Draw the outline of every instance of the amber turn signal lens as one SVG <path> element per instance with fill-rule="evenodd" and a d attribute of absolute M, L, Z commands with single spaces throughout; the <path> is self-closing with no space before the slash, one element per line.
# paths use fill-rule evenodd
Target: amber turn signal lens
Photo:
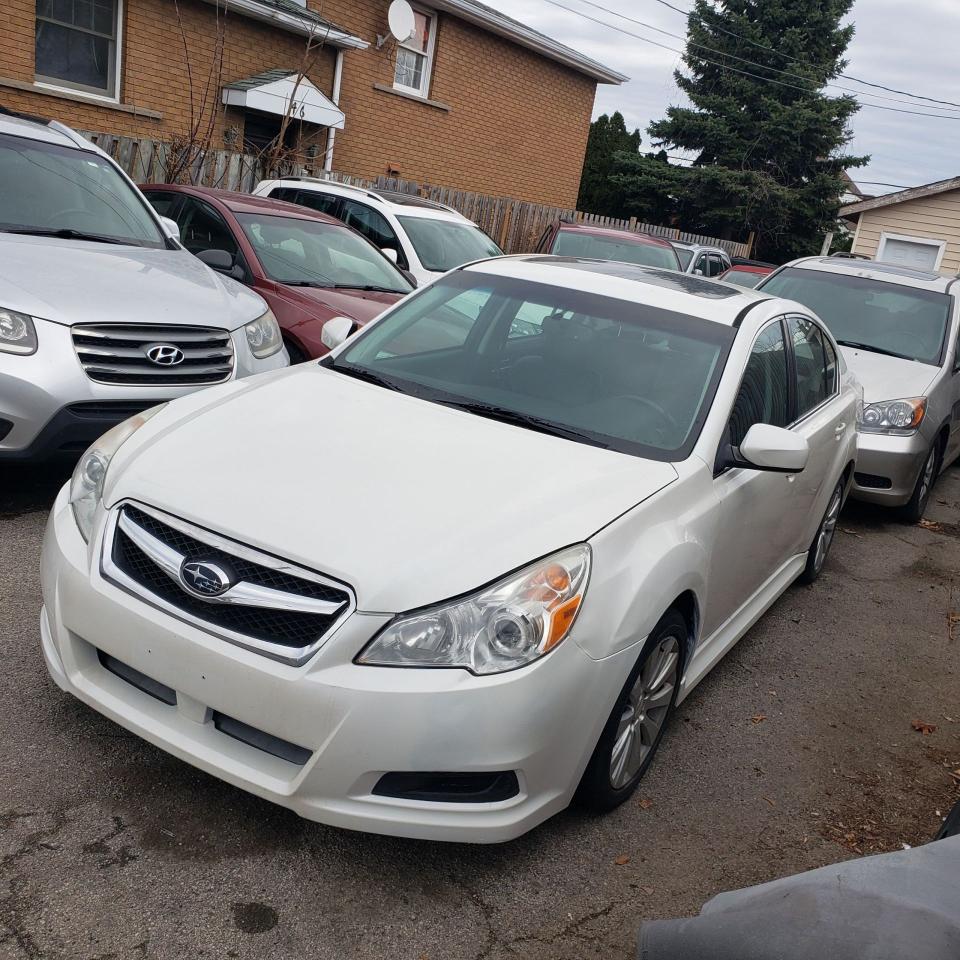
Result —
<path fill-rule="evenodd" d="M 576 615 L 581 600 L 581 596 L 574 596 L 560 605 L 555 610 L 551 611 L 549 631 L 543 648 L 544 652 L 548 651 L 563 639 L 570 627 Z"/>

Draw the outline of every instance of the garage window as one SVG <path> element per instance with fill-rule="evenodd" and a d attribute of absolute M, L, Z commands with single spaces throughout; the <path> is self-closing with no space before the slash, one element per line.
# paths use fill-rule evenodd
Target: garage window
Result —
<path fill-rule="evenodd" d="M 945 251 L 945 241 L 928 238 L 894 234 L 883 232 L 881 236 L 877 254 L 877 260 L 913 269 L 936 272 L 939 268 Z"/>
<path fill-rule="evenodd" d="M 35 43 L 35 76 L 39 82 L 113 98 L 118 96 L 119 54 L 119 37 L 121 18 L 121 0 L 36 0 Z"/>
<path fill-rule="evenodd" d="M 397 50 L 394 83 L 394 88 L 423 97 L 428 97 L 436 28 L 436 16 L 421 9 L 414 9 L 415 24 L 414 33 L 410 39 L 398 45 Z"/>

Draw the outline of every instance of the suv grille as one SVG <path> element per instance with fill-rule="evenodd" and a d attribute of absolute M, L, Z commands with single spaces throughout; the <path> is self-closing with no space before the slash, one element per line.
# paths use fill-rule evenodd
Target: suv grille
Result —
<path fill-rule="evenodd" d="M 103 575 L 156 606 L 245 647 L 290 663 L 301 663 L 317 650 L 326 636 L 353 608 L 353 597 L 346 588 L 318 574 L 241 545 L 150 508 L 126 504 L 112 515 L 104 546 Z M 202 596 L 189 588 L 180 573 L 182 566 L 192 561 L 212 564 L 229 573 L 231 586 L 216 596 Z"/>
<path fill-rule="evenodd" d="M 73 341 L 77 355 L 86 374 L 94 381 L 113 384 L 160 385 L 198 385 L 218 383 L 228 379 L 232 373 L 234 354 L 230 332 L 215 328 L 180 326 L 156 326 L 129 324 L 105 324 L 101 325 L 79 325 L 72 328 Z M 155 346 L 175 347 L 182 359 L 170 364 L 157 363 L 148 357 L 148 351 Z"/>

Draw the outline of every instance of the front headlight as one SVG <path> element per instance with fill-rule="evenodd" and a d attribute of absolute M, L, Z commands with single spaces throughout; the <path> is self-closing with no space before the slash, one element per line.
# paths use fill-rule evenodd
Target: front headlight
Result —
<path fill-rule="evenodd" d="M 142 426 L 166 405 L 161 403 L 115 426 L 96 441 L 81 457 L 71 477 L 69 498 L 77 525 L 85 541 L 89 541 L 96 509 L 101 499 L 105 480 L 110 463 L 120 446 Z"/>
<path fill-rule="evenodd" d="M 36 331 L 32 318 L 25 314 L 6 309 L 0 308 L 0 352 L 5 352 L 26 355 L 33 354 L 37 349 L 37 338 Z"/>
<path fill-rule="evenodd" d="M 248 344 L 255 358 L 260 359 L 268 358 L 279 351 L 282 346 L 282 338 L 279 325 L 272 311 L 268 309 L 265 313 L 244 328 Z"/>
<path fill-rule="evenodd" d="M 460 667 L 479 675 L 506 672 L 534 661 L 556 647 L 568 635 L 582 603 L 588 580 L 591 554 L 589 545 L 579 544 L 540 561 L 472 595 L 403 616 L 394 621 L 359 654 L 356 663 L 368 665 L 418 667 Z"/>
<path fill-rule="evenodd" d="M 864 404 L 858 412 L 858 427 L 862 432 L 883 433 L 901 436 L 912 435 L 921 424 L 926 411 L 927 399 L 922 397 Z"/>

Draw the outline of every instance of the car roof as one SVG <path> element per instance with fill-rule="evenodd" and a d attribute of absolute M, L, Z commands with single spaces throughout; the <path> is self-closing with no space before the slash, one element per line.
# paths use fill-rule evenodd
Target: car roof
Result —
<path fill-rule="evenodd" d="M 574 231 L 599 236 L 606 236 L 640 244 L 672 248 L 672 244 L 668 240 L 648 234 L 633 231 L 597 226 L 590 224 L 571 222 L 561 222 L 559 228 L 561 232 Z"/>
<path fill-rule="evenodd" d="M 146 193 L 161 191 L 180 193 L 217 200 L 234 213 L 245 213 L 282 215 L 286 217 L 321 221 L 332 225 L 343 226 L 342 222 L 324 213 L 298 204 L 267 197 L 255 196 L 239 192 L 201 186 L 173 184 L 146 184 L 141 189 Z"/>
<path fill-rule="evenodd" d="M 473 222 L 454 209 L 446 205 L 410 194 L 393 191 L 359 187 L 328 180 L 306 177 L 288 177 L 277 179 L 274 183 L 279 186 L 302 189 L 345 197 L 353 197 L 387 210 L 397 216 L 413 216 L 426 219 L 433 219 L 469 223 Z"/>
<path fill-rule="evenodd" d="M 891 283 L 939 292 L 948 292 L 955 279 L 934 272 L 918 270 L 878 261 L 838 257 L 810 257 L 790 262 L 785 267 L 863 277 L 869 277 L 878 281 Z"/>
<path fill-rule="evenodd" d="M 75 149 L 83 149 L 98 153 L 102 153 L 96 145 L 86 140 L 70 128 L 53 120 L 29 114 L 16 112 L 0 106 L 0 133 L 32 139 Z"/>
<path fill-rule="evenodd" d="M 641 302 L 728 325 L 734 325 L 745 309 L 758 302 L 782 305 L 786 301 L 745 288 L 675 271 L 623 262 L 536 254 L 499 257 L 468 264 L 460 269 L 479 274 L 532 281 L 633 302 Z"/>
<path fill-rule="evenodd" d="M 687 242 L 676 240 L 671 241 L 673 246 L 696 251 L 696 250 L 708 252 L 727 253 L 724 249 L 718 246 Z"/>

